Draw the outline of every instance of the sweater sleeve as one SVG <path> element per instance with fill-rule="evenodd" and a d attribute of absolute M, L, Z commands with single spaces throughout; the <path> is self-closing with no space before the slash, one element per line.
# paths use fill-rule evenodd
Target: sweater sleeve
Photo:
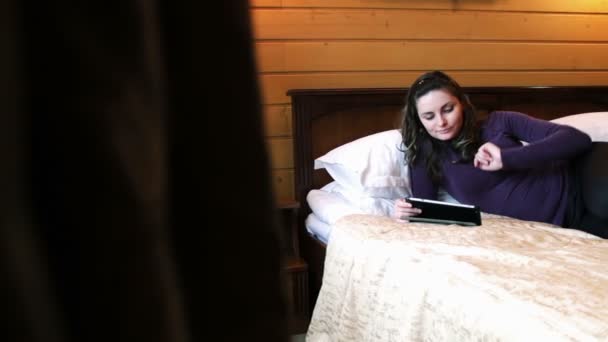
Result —
<path fill-rule="evenodd" d="M 555 161 L 573 158 L 591 147 L 591 140 L 588 135 L 572 127 L 534 118 L 525 114 L 514 112 L 493 112 L 491 118 L 492 126 L 515 138 L 528 143 L 528 145 L 504 148 L 500 150 L 504 169 L 519 169 L 534 168 Z"/>

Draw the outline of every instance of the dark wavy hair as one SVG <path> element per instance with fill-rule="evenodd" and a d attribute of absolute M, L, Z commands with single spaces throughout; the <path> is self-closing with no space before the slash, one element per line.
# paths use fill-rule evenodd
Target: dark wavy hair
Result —
<path fill-rule="evenodd" d="M 475 109 L 459 84 L 446 74 L 440 71 L 432 71 L 422 75 L 412 83 L 407 94 L 403 111 L 402 134 L 406 164 L 411 165 L 417 162 L 422 144 L 426 142 L 431 146 L 430 152 L 426 157 L 426 167 L 431 178 L 437 185 L 442 179 L 439 157 L 446 143 L 430 136 L 421 122 L 417 110 L 417 102 L 419 98 L 434 90 L 444 90 L 458 99 L 462 106 L 463 114 L 463 126 L 458 136 L 450 141 L 451 146 L 459 152 L 462 161 L 472 160 L 480 144 L 479 129 Z"/>

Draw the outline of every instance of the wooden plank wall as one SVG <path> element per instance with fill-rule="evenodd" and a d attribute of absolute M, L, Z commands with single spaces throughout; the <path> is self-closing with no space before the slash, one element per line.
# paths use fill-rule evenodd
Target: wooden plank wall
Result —
<path fill-rule="evenodd" d="M 293 199 L 293 166 L 290 99 L 285 95 L 289 89 L 306 88 L 380 87 L 406 87 L 422 72 L 434 69 L 446 70 L 464 86 L 539 85 L 608 85 L 608 1 L 598 0 L 296 0 L 250 0 L 260 83 L 262 87 L 267 141 L 271 156 L 276 197 L 280 199 Z"/>

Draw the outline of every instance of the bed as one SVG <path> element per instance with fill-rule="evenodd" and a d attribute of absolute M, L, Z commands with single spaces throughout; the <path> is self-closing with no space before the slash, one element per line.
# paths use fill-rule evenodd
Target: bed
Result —
<path fill-rule="evenodd" d="M 484 214 L 484 227 L 474 230 L 458 227 L 433 227 L 427 224 L 401 224 L 381 215 L 346 210 L 323 228 L 332 232 L 331 243 L 310 232 L 309 225 L 322 224 L 312 212 L 308 200 L 312 191 L 333 187 L 334 177 L 324 169 L 314 169 L 316 159 L 341 146 L 361 138 L 398 128 L 406 89 L 388 88 L 384 89 L 351 89 L 289 90 L 292 99 L 296 198 L 303 208 L 299 211 L 300 253 L 309 265 L 311 305 L 314 309 L 308 335 L 310 341 L 339 340 L 425 340 L 460 339 L 518 340 L 523 337 L 548 337 L 554 340 L 583 338 L 608 339 L 608 297 L 596 284 L 608 286 L 608 273 L 601 268 L 608 260 L 608 246 L 606 241 L 585 233 L 537 223 Z M 465 90 L 482 117 L 493 110 L 515 110 L 548 120 L 558 120 L 576 113 L 594 113 L 608 110 L 608 87 L 598 86 L 556 87 L 470 87 Z M 528 281 L 535 273 L 524 273 L 509 287 L 509 273 L 518 266 L 537 265 L 539 270 L 559 269 L 536 283 Z M 593 290 L 594 299 L 574 295 L 579 288 Z M 479 307 L 495 309 L 493 314 L 467 309 L 472 303 Z M 560 279 L 579 279 L 579 283 L 550 286 Z M 533 333 L 518 335 L 522 330 L 513 326 L 528 327 Z M 484 249 L 466 248 L 483 242 L 489 245 Z M 513 241 L 514 250 L 504 249 L 504 241 Z M 512 324 L 497 324 L 492 315 Z M 561 301 L 556 299 L 566 292 L 572 294 Z M 567 304 L 573 300 L 584 300 L 588 305 L 578 303 Z M 580 318 L 560 324 L 568 316 Z M 580 267 L 565 267 L 563 261 Z M 571 257 L 582 252 L 581 258 Z M 534 295 L 544 285 L 546 289 Z M 407 268 L 408 272 L 394 270 Z"/>

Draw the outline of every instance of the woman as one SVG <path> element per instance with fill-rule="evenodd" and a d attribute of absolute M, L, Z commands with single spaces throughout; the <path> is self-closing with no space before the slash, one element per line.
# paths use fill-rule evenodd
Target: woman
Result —
<path fill-rule="evenodd" d="M 502 111 L 491 112 L 484 122 L 478 122 L 474 109 L 459 84 L 441 71 L 433 71 L 420 76 L 412 85 L 407 95 L 402 130 L 406 159 L 409 165 L 413 197 L 436 199 L 438 188 L 442 187 L 458 201 L 479 206 L 482 211 L 526 220 L 546 222 L 561 226 L 577 228 L 602 236 L 607 236 L 604 228 L 608 228 L 608 218 L 597 217 L 607 213 L 592 213 L 583 204 L 580 177 L 580 171 L 571 160 L 578 160 L 593 146 L 590 137 L 577 129 L 534 118 L 521 113 Z M 413 207 L 402 198 L 395 202 L 393 216 L 400 219 L 419 214 L 420 210 Z M 581 224 L 587 222 L 587 230 Z"/>

